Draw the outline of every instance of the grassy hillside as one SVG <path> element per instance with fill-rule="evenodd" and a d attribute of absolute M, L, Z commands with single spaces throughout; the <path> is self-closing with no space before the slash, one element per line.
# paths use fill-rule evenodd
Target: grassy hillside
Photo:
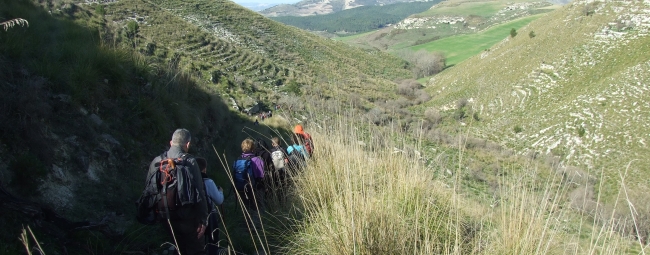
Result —
<path fill-rule="evenodd" d="M 446 64 L 450 66 L 461 62 L 466 59 L 476 55 L 489 48 L 505 38 L 510 36 L 511 29 L 517 30 L 543 15 L 534 15 L 491 27 L 475 34 L 460 35 L 445 38 L 431 42 L 407 48 L 414 51 L 423 50 L 431 52 L 442 52 L 446 58 Z M 528 34 L 517 34 L 524 37 L 529 36 Z"/>
<path fill-rule="evenodd" d="M 623 7 L 619 1 L 593 3 L 576 2 L 537 20 L 518 31 L 518 36 L 506 39 L 489 49 L 431 79 L 427 85 L 427 90 L 435 95 L 428 106 L 447 112 L 457 110 L 459 100 L 468 102 L 476 116 L 475 120 L 467 119 L 448 126 L 446 130 L 454 130 L 456 125 L 471 122 L 472 134 L 503 144 L 522 155 L 547 155 L 560 158 L 562 164 L 579 167 L 570 171 L 591 176 L 599 176 L 599 184 L 586 188 L 600 190 L 606 202 L 613 203 L 617 200 L 617 190 L 623 185 L 629 188 L 629 199 L 635 203 L 645 200 L 647 192 L 648 161 L 645 156 L 648 152 L 646 128 L 648 121 L 646 97 L 648 44 L 644 11 L 650 7 L 640 3 Z M 533 38 L 527 36 L 532 30 L 537 35 Z"/>
<path fill-rule="evenodd" d="M 333 34 L 340 33 L 344 34 L 353 33 L 361 33 L 382 28 L 388 25 L 396 23 L 413 14 L 422 12 L 438 2 L 416 2 L 412 3 L 400 3 L 382 6 L 364 6 L 329 14 L 303 17 L 291 16 L 284 16 L 272 18 L 274 20 L 284 24 L 294 26 L 302 29 L 314 31 L 326 31 Z"/>
<path fill-rule="evenodd" d="M 23 249 L 16 240 L 22 225 L 31 225 L 43 243 L 47 254 L 59 252 L 109 254 L 125 252 L 159 252 L 162 231 L 143 227 L 133 221 L 133 202 L 141 191 L 144 171 L 152 158 L 165 150 L 174 129 L 181 127 L 189 128 L 193 136 L 191 153 L 208 158 L 220 186 L 230 187 L 214 149 L 230 161 L 240 151 L 239 144 L 243 138 L 282 135 L 288 124 L 306 120 L 275 118 L 258 126 L 253 124 L 254 118 L 237 111 L 257 104 L 269 110 L 277 103 L 285 109 L 301 113 L 304 107 L 295 95 L 335 97 L 344 101 L 351 94 L 356 95 L 358 104 L 372 104 L 366 98 L 390 97 L 395 85 L 393 79 L 408 75 L 401 60 L 380 52 L 367 53 L 269 20 L 229 2 L 197 2 L 205 12 L 194 11 L 196 4 L 183 9 L 180 2 L 151 2 L 123 1 L 107 4 L 91 4 L 56 1 L 39 4 L 28 1 L 2 1 L 0 15 L 3 20 L 19 17 L 29 20 L 29 26 L 18 26 L 0 33 L 0 85 L 4 89 L 1 119 L 0 149 L 3 153 L 0 173 L 2 177 L 0 202 L 11 211 L 3 215 L 0 249 L 14 255 Z M 246 234 L 236 232 L 232 246 L 245 252 L 248 245 L 236 236 Z M 233 218 L 237 216 L 236 204 L 231 201 L 226 207 Z M 34 227 L 34 219 L 48 223 Z M 93 223 L 93 228 L 78 228 Z"/>
<path fill-rule="evenodd" d="M 365 48 L 377 48 L 391 52 L 410 47 L 425 47 L 420 45 L 430 43 L 451 36 L 463 34 L 473 34 L 487 30 L 493 27 L 526 17 L 551 11 L 551 3 L 527 1 L 446 1 L 437 4 L 428 10 L 411 16 L 392 26 L 352 40 L 346 40 L 347 43 Z"/>

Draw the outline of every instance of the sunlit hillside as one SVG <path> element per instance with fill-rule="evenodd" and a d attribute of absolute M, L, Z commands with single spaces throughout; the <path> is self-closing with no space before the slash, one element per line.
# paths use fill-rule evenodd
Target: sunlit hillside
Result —
<path fill-rule="evenodd" d="M 426 11 L 411 16 L 391 26 L 366 35 L 349 40 L 344 40 L 348 43 L 362 47 L 376 48 L 392 52 L 409 47 L 424 47 L 428 44 L 447 37 L 456 35 L 480 33 L 491 28 L 511 21 L 538 14 L 546 13 L 558 7 L 547 2 L 527 1 L 458 1 L 452 0 L 438 3 Z"/>
<path fill-rule="evenodd" d="M 568 5 L 537 20 L 517 31 L 516 37 L 506 36 L 501 42 L 466 61 L 432 78 L 427 84 L 427 90 L 435 97 L 426 105 L 446 113 L 458 108 L 458 101 L 468 102 L 475 118 L 462 119 L 443 128 L 453 132 L 458 125 L 469 125 L 471 134 L 494 141 L 514 150 L 517 154 L 535 157 L 545 155 L 559 158 L 564 165 L 576 166 L 570 171 L 599 178 L 597 184 L 587 188 L 601 191 L 604 199 L 613 204 L 620 186 L 626 185 L 630 201 L 638 203 L 647 199 L 648 185 L 648 141 L 649 110 L 648 97 L 648 66 L 650 39 L 648 35 L 649 17 L 646 13 L 650 8 L 647 3 L 615 1 L 597 2 L 578 1 Z"/>

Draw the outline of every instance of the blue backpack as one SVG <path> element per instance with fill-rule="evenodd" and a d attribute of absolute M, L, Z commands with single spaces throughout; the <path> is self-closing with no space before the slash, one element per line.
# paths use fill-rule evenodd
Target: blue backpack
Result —
<path fill-rule="evenodd" d="M 233 165 L 233 169 L 232 169 L 235 186 L 236 190 L 244 190 L 247 184 L 253 186 L 255 180 L 251 165 L 252 161 L 251 160 L 252 156 L 250 157 L 241 157 L 236 160 Z"/>

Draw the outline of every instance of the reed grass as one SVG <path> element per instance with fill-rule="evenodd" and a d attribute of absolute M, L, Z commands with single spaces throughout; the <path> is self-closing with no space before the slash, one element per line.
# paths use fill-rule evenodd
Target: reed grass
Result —
<path fill-rule="evenodd" d="M 483 200 L 465 196 L 457 185 L 459 177 L 449 182 L 443 182 L 436 177 L 436 166 L 426 165 L 421 158 L 403 149 L 369 145 L 371 141 L 408 141 L 396 133 L 389 133 L 373 132 L 350 120 L 341 120 L 311 133 L 316 145 L 315 155 L 308 163 L 308 167 L 293 177 L 294 189 L 290 194 L 293 210 L 291 227 L 284 234 L 289 235 L 282 250 L 283 254 L 586 254 L 618 254 L 644 250 L 643 244 L 621 233 L 621 222 L 613 217 L 604 222 L 590 222 L 589 218 L 568 206 L 567 194 L 576 187 L 560 172 L 550 175 L 541 173 L 531 164 L 529 171 L 501 175 L 497 191 Z M 464 168 L 461 164 L 453 175 L 461 177 Z"/>

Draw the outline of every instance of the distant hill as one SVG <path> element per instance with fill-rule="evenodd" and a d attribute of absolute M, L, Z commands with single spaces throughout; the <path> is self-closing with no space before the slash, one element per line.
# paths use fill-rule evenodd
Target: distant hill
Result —
<path fill-rule="evenodd" d="M 422 45 L 451 36 L 465 34 L 474 34 L 510 21 L 552 11 L 559 6 L 547 2 L 526 0 L 514 1 L 501 0 L 497 1 L 462 1 L 451 0 L 438 3 L 428 10 L 410 16 L 388 27 L 366 34 L 347 39 L 341 38 L 344 42 L 364 48 L 374 48 L 392 52 L 402 49 Z"/>
<path fill-rule="evenodd" d="M 286 16 L 272 17 L 271 19 L 278 21 L 285 24 L 312 31 L 323 31 L 331 33 L 360 33 L 383 28 L 392 24 L 396 23 L 413 14 L 426 11 L 439 1 L 432 1 L 430 2 L 397 3 L 389 5 L 379 6 L 364 6 L 324 15 L 308 16 Z"/>
<path fill-rule="evenodd" d="M 322 1 L 318 0 L 306 0 L 293 4 L 285 4 L 279 5 L 260 11 L 260 13 L 267 17 L 290 16 L 308 16 L 328 14 L 364 6 L 381 6 L 406 2 L 429 2 L 427 1 L 395 0 L 326 0 Z"/>

